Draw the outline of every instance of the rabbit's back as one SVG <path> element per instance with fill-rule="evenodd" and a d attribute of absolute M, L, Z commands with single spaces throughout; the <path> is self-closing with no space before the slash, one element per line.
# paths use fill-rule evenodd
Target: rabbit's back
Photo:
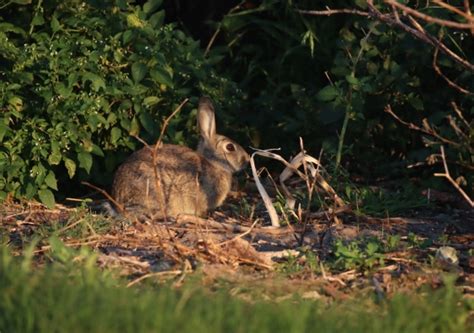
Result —
<path fill-rule="evenodd" d="M 175 217 L 180 214 L 203 215 L 208 209 L 213 209 L 221 204 L 230 190 L 232 178 L 231 174 L 203 157 L 188 147 L 165 144 L 157 150 L 154 162 L 153 158 L 153 147 L 145 147 L 134 153 L 120 166 L 116 173 L 112 187 L 112 195 L 116 201 L 122 205 L 128 212 L 148 215 L 156 218 Z M 156 164 L 156 172 L 153 168 Z"/>

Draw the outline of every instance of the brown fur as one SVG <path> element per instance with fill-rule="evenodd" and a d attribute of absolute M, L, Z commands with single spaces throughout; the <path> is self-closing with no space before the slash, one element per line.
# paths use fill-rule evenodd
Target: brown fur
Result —
<path fill-rule="evenodd" d="M 153 169 L 153 146 L 145 147 L 134 153 L 117 169 L 112 187 L 112 195 L 117 202 L 123 205 L 128 212 L 137 215 L 148 215 L 156 218 L 173 217 L 183 214 L 202 215 L 222 204 L 231 189 L 232 173 L 241 169 L 249 160 L 248 154 L 236 142 L 215 133 L 214 109 L 209 99 L 201 99 L 199 109 L 199 126 L 201 130 L 201 139 L 197 152 L 183 146 L 165 144 L 156 151 L 156 163 L 157 177 Z M 228 144 L 234 145 L 236 151 L 230 151 L 226 148 Z"/>

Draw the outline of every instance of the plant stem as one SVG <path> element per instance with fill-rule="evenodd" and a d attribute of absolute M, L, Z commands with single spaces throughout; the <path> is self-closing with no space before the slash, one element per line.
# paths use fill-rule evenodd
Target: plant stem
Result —
<path fill-rule="evenodd" d="M 339 138 L 338 144 L 338 148 L 336 156 L 336 170 L 339 166 L 341 161 L 342 156 L 342 152 L 344 144 L 344 140 L 349 120 L 350 114 L 351 106 L 349 103 L 346 108 L 345 116 L 344 119 Z M 351 98 L 349 98 L 350 102 Z"/>

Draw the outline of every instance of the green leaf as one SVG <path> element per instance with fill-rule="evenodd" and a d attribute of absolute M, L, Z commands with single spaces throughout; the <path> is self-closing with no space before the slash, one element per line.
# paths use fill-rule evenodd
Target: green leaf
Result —
<path fill-rule="evenodd" d="M 128 4 L 126 0 L 116 0 L 115 2 L 116 6 L 117 6 L 121 9 L 123 10 L 127 9 L 127 6 Z"/>
<path fill-rule="evenodd" d="M 87 173 L 89 173 L 92 166 L 93 159 L 91 154 L 86 152 L 80 152 L 82 153 L 78 153 L 78 155 L 79 167 L 83 168 Z"/>
<path fill-rule="evenodd" d="M 44 180 L 47 175 L 47 173 L 46 175 L 47 170 L 41 163 L 37 163 L 39 164 L 35 165 L 31 168 L 30 175 L 31 177 L 35 177 L 35 180 L 36 184 L 41 185 L 44 183 Z"/>
<path fill-rule="evenodd" d="M 155 123 L 153 119 L 149 113 L 145 112 L 144 112 L 140 114 L 139 117 L 140 122 L 148 133 L 153 134 L 155 129 Z"/>
<path fill-rule="evenodd" d="M 60 163 L 62 155 L 61 157 L 61 155 L 60 148 L 58 142 L 54 141 L 51 144 L 51 153 L 48 158 L 48 161 L 50 165 L 57 165 Z"/>
<path fill-rule="evenodd" d="M 150 17 L 149 21 L 152 27 L 156 29 L 156 28 L 160 28 L 163 25 L 165 17 L 165 11 L 163 10 L 161 10 L 157 12 Z"/>
<path fill-rule="evenodd" d="M 53 15 L 51 21 L 51 28 L 53 32 L 53 33 L 59 31 L 61 28 L 61 26 L 56 16 L 57 15 Z"/>
<path fill-rule="evenodd" d="M 43 16 L 40 11 L 38 11 L 31 22 L 31 26 L 35 26 L 44 24 L 45 21 Z"/>
<path fill-rule="evenodd" d="M 49 155 L 48 159 L 48 163 L 51 165 L 58 165 L 60 163 L 61 159 L 61 153 L 58 151 L 54 151 Z"/>
<path fill-rule="evenodd" d="M 92 144 L 92 146 L 91 153 L 97 156 L 104 157 L 104 154 L 102 150 L 98 145 L 94 144 Z"/>
<path fill-rule="evenodd" d="M 116 144 L 116 142 L 120 139 L 122 135 L 122 131 L 119 128 L 115 127 L 111 129 L 111 140 L 112 144 Z"/>
<path fill-rule="evenodd" d="M 143 6 L 143 11 L 147 14 L 154 12 L 156 9 L 160 7 L 163 1 L 164 0 L 148 0 Z"/>
<path fill-rule="evenodd" d="M 135 62 L 132 66 L 131 70 L 132 72 L 132 77 L 135 82 L 135 83 L 139 83 L 146 75 L 148 71 L 148 69 L 146 65 L 142 63 L 138 62 Z"/>
<path fill-rule="evenodd" d="M 119 109 L 120 110 L 128 110 L 132 108 L 132 106 L 133 106 L 131 101 L 127 99 L 125 100 L 120 104 Z"/>
<path fill-rule="evenodd" d="M 152 79 L 161 84 L 163 84 L 170 87 L 173 87 L 173 83 L 171 75 L 165 70 L 162 68 L 156 68 L 151 71 L 150 75 Z"/>
<path fill-rule="evenodd" d="M 28 182 L 26 186 L 25 193 L 26 198 L 29 199 L 33 198 L 36 194 L 38 189 L 36 185 L 31 182 Z"/>
<path fill-rule="evenodd" d="M 53 171 L 50 171 L 44 180 L 46 185 L 50 188 L 58 191 L 57 182 L 55 175 Z"/>
<path fill-rule="evenodd" d="M 127 44 L 134 38 L 135 34 L 133 30 L 127 30 L 123 33 L 122 38 L 123 44 Z"/>
<path fill-rule="evenodd" d="M 54 87 L 56 92 L 62 97 L 67 98 L 71 95 L 73 88 L 72 90 L 72 85 L 71 87 L 67 87 L 63 82 L 58 82 Z"/>
<path fill-rule="evenodd" d="M 333 86 L 332 85 L 328 85 L 319 91 L 316 97 L 320 101 L 326 102 L 334 100 L 339 94 L 338 90 Z"/>
<path fill-rule="evenodd" d="M 139 123 L 136 117 L 134 117 L 131 122 L 130 127 L 130 129 L 129 134 L 133 136 L 139 135 L 140 129 Z"/>
<path fill-rule="evenodd" d="M 51 190 L 47 189 L 40 189 L 38 192 L 39 197 L 40 201 L 44 204 L 50 209 L 54 208 L 55 202 L 54 194 L 53 194 Z"/>
<path fill-rule="evenodd" d="M 93 84 L 92 85 L 93 90 L 97 91 L 101 88 L 105 89 L 105 81 L 98 75 L 94 73 L 90 72 L 86 72 L 83 76 L 83 80 L 85 81 L 89 81 Z"/>
<path fill-rule="evenodd" d="M 0 142 L 2 142 L 5 135 L 9 129 L 9 127 L 5 124 L 3 122 L 1 118 L 0 121 Z"/>
<path fill-rule="evenodd" d="M 161 99 L 159 97 L 155 96 L 149 96 L 145 98 L 144 97 L 143 103 L 145 106 L 150 107 L 158 103 Z"/>
<path fill-rule="evenodd" d="M 132 14 L 128 14 L 126 20 L 127 18 L 127 23 L 128 27 L 135 28 L 142 28 L 146 25 L 145 24 L 135 13 L 130 13 Z"/>
<path fill-rule="evenodd" d="M 68 172 L 69 177 L 71 178 L 75 175 L 76 169 L 76 163 L 72 160 L 68 158 L 64 158 L 64 160 L 65 166 Z"/>
<path fill-rule="evenodd" d="M 8 101 L 8 103 L 15 111 L 20 112 L 23 110 L 23 101 L 20 97 L 16 96 L 12 96 Z"/>
<path fill-rule="evenodd" d="M 351 75 L 349 75 L 345 76 L 347 82 L 354 86 L 359 84 L 359 80 L 354 76 L 353 75 L 352 73 Z"/>

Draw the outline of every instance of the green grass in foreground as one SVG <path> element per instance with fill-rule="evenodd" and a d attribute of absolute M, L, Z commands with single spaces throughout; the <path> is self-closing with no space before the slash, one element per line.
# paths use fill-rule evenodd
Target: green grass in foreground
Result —
<path fill-rule="evenodd" d="M 57 244 L 52 257 L 54 262 L 42 268 L 33 268 L 30 254 L 21 258 L 13 257 L 5 246 L 0 246 L 0 332 L 49 332 L 260 332 L 434 332 L 472 332 L 473 324 L 467 325 L 469 313 L 474 304 L 469 304 L 450 286 L 426 296 L 397 296 L 389 301 L 377 305 L 370 298 L 326 305 L 319 302 L 294 299 L 279 303 L 265 302 L 248 303 L 231 297 L 225 291 L 213 292 L 202 290 L 198 285 L 186 286 L 179 290 L 165 286 L 159 287 L 145 286 L 126 289 L 122 280 L 113 277 L 110 272 L 97 270 L 94 257 L 88 250 L 83 249 L 76 251 L 67 249 Z"/>

